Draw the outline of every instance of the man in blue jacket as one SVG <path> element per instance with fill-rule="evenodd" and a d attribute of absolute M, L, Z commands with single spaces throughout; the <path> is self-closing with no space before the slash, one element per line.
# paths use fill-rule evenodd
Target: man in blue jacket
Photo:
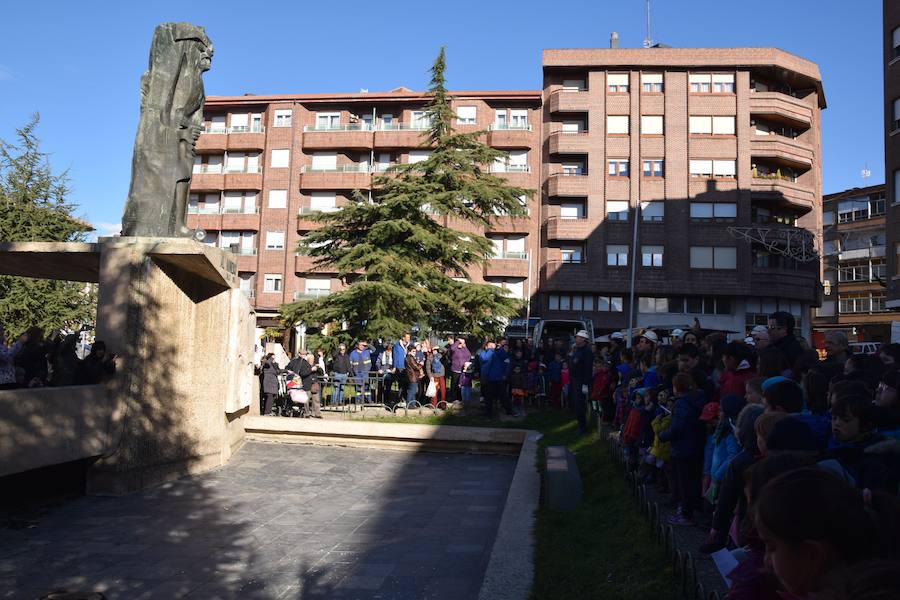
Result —
<path fill-rule="evenodd" d="M 575 345 L 570 362 L 570 382 L 569 391 L 572 405 L 578 424 L 579 433 L 584 434 L 587 430 L 587 400 L 589 396 L 593 375 L 593 353 L 589 344 L 589 333 L 585 330 L 579 330 L 575 338 Z"/>
<path fill-rule="evenodd" d="M 696 385 L 692 376 L 685 372 L 679 372 L 673 379 L 673 388 L 675 399 L 670 428 L 659 433 L 659 439 L 664 442 L 671 442 L 671 460 L 676 483 L 674 500 L 680 500 L 680 511 L 668 519 L 668 523 L 675 525 L 691 525 L 695 523 L 693 513 L 701 506 L 701 484 L 705 445 L 705 425 L 699 420 L 704 404 L 704 395 L 696 390 Z"/>
<path fill-rule="evenodd" d="M 511 404 L 504 393 L 509 357 L 505 347 L 507 342 L 503 339 L 498 347 L 493 341 L 488 343 L 486 348 L 479 353 L 481 368 L 482 395 L 484 396 L 486 411 L 488 418 L 493 418 L 494 403 L 502 403 L 504 409 L 508 414 L 512 414 Z"/>
<path fill-rule="evenodd" d="M 394 378 L 398 381 L 400 394 L 399 395 L 401 399 L 406 398 L 406 391 L 408 387 L 408 379 L 403 375 L 406 367 L 405 363 L 406 359 L 407 348 L 410 344 L 411 334 L 406 331 L 394 345 L 392 349 L 392 365 L 394 374 Z"/>
<path fill-rule="evenodd" d="M 372 353 L 367 347 L 367 342 L 364 340 L 359 340 L 354 350 L 350 352 L 349 359 L 351 364 L 352 370 L 355 375 L 354 379 L 358 392 L 363 395 L 362 403 L 369 402 L 373 400 L 371 396 L 373 392 L 369 385 L 369 379 L 370 373 L 373 369 Z"/>

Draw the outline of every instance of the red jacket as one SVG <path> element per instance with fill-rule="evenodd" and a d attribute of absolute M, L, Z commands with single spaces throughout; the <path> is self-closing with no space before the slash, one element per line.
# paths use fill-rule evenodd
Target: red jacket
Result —
<path fill-rule="evenodd" d="M 641 409 L 632 406 L 629 413 L 623 429 L 622 440 L 625 445 L 629 445 L 635 443 L 640 439 L 641 433 Z"/>
<path fill-rule="evenodd" d="M 593 377 L 591 392 L 591 400 L 598 400 L 610 397 L 612 393 L 610 386 L 611 380 L 611 376 L 609 372 L 604 372 L 600 369 Z"/>
<path fill-rule="evenodd" d="M 720 399 L 726 396 L 733 395 L 744 397 L 746 390 L 746 385 L 748 381 L 756 376 L 755 371 L 751 369 L 746 361 L 742 361 L 737 370 L 735 371 L 726 370 L 719 379 L 719 397 Z"/>

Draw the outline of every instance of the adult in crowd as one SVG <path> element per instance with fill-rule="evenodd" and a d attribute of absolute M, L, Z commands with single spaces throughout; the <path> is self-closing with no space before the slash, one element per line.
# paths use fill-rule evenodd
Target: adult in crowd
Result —
<path fill-rule="evenodd" d="M 15 358 L 28 341 L 28 337 L 27 333 L 22 334 L 13 344 L 7 347 L 6 333 L 3 327 L 0 325 L 0 390 L 7 389 L 12 389 L 17 387 L 15 364 L 14 363 Z"/>
<path fill-rule="evenodd" d="M 823 366 L 827 368 L 832 376 L 844 373 L 845 364 L 851 355 L 849 348 L 849 341 L 846 334 L 841 331 L 830 331 L 825 334 L 824 348 L 826 355 L 826 359 Z"/>
<path fill-rule="evenodd" d="M 426 358 L 426 372 L 429 382 L 435 382 L 435 394 L 431 399 L 431 405 L 434 406 L 441 402 L 446 403 L 446 379 L 443 361 L 443 356 L 440 348 L 434 346 L 430 356 Z"/>
<path fill-rule="evenodd" d="M 66 335 L 56 348 L 51 357 L 51 366 L 50 385 L 55 386 L 65 386 L 74 385 L 81 361 L 76 354 L 78 337 L 75 333 Z"/>
<path fill-rule="evenodd" d="M 757 352 L 761 351 L 771 344 L 768 330 L 768 327 L 764 325 L 756 325 L 750 332 L 750 337 Z"/>
<path fill-rule="evenodd" d="M 785 311 L 777 311 L 770 315 L 768 321 L 768 333 L 772 346 L 779 349 L 784 355 L 787 361 L 789 367 L 793 367 L 794 363 L 802 355 L 804 348 L 794 335 L 795 321 L 794 316 Z"/>
<path fill-rule="evenodd" d="M 361 339 L 357 343 L 356 347 L 349 355 L 351 370 L 355 375 L 354 379 L 358 391 L 366 400 L 372 401 L 373 390 L 369 386 L 369 379 L 370 373 L 373 369 L 373 363 L 372 352 L 368 349 L 368 345 L 366 341 Z"/>
<path fill-rule="evenodd" d="M 275 362 L 274 353 L 268 353 L 264 357 L 261 367 L 261 381 L 264 400 L 263 415 L 267 415 L 274 416 L 274 402 L 279 392 L 279 386 L 278 377 L 282 371 L 278 364 Z M 95 348 L 92 347 L 92 353 Z"/>
<path fill-rule="evenodd" d="M 484 398 L 486 413 L 489 419 L 494 417 L 494 406 L 501 403 L 507 415 L 513 413 L 509 398 L 505 393 L 505 387 L 508 374 L 508 365 L 509 357 L 506 347 L 506 341 L 502 339 L 499 345 L 492 341 L 488 341 L 478 356 L 481 369 L 480 376 L 482 384 L 482 394 Z"/>
<path fill-rule="evenodd" d="M 654 353 L 659 340 L 658 336 L 653 330 L 646 330 L 638 337 L 637 346 L 638 354 L 641 355 L 649 354 L 651 357 Z"/>
<path fill-rule="evenodd" d="M 575 346 L 572 353 L 569 369 L 570 377 L 570 397 L 578 424 L 579 433 L 584 434 L 587 430 L 587 415 L 588 399 L 590 395 L 590 388 L 593 377 L 593 353 L 589 344 L 589 333 L 585 330 L 581 330 L 576 333 L 575 340 Z"/>
<path fill-rule="evenodd" d="M 393 355 L 392 344 L 387 339 L 380 351 L 376 356 L 375 361 L 375 369 L 379 377 L 379 385 L 377 391 L 377 401 L 385 405 L 391 404 L 391 388 L 396 378 L 393 371 Z"/>
<path fill-rule="evenodd" d="M 671 345 L 677 350 L 683 343 L 684 332 L 681 328 L 677 328 L 672 330 L 670 334 Z"/>
<path fill-rule="evenodd" d="M 419 361 L 413 348 L 411 348 L 405 354 L 403 371 L 407 385 L 405 398 L 407 407 L 412 408 L 417 400 L 418 385 L 423 376 L 423 372 Z"/>
<path fill-rule="evenodd" d="M 317 376 L 322 375 L 316 362 L 316 358 L 312 353 L 308 353 L 304 356 L 298 354 L 295 373 L 301 378 L 302 389 L 307 392 L 309 405 L 310 415 L 314 418 L 321 419 L 321 382 L 317 380 Z M 289 365 L 289 370 L 292 370 Z"/>
<path fill-rule="evenodd" d="M 409 380 L 405 373 L 406 369 L 407 350 L 410 344 L 411 334 L 406 331 L 397 341 L 392 348 L 392 367 L 399 386 L 400 398 L 406 398 Z"/>
<path fill-rule="evenodd" d="M 101 383 L 116 373 L 116 362 L 117 355 L 111 353 L 107 353 L 106 343 L 98 340 L 93 343 L 89 354 L 78 364 L 76 373 L 74 379 L 75 384 L 82 385 L 89 385 Z"/>
<path fill-rule="evenodd" d="M 461 393 L 459 387 L 459 380 L 466 364 L 472 360 L 472 355 L 467 346 L 464 338 L 459 337 L 452 346 L 452 353 L 450 359 L 451 383 L 450 396 L 451 400 L 457 400 L 461 399 Z"/>
<path fill-rule="evenodd" d="M 332 373 L 333 389 L 331 401 L 331 405 L 342 405 L 344 397 L 344 388 L 352 372 L 352 368 L 345 344 L 341 343 L 333 357 L 332 362 Z"/>
<path fill-rule="evenodd" d="M 48 366 L 47 357 L 48 351 L 44 336 L 44 329 L 34 326 L 27 330 L 27 340 L 16 356 L 14 362 L 17 367 L 22 369 L 24 373 L 24 386 L 29 387 L 39 387 L 46 384 L 48 375 Z"/>

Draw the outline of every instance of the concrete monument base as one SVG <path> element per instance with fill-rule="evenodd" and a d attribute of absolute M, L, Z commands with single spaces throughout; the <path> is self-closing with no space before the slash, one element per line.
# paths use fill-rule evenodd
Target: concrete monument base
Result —
<path fill-rule="evenodd" d="M 120 494 L 142 489 L 169 479 L 214 468 L 226 463 L 244 439 L 244 422 L 253 394 L 253 358 L 254 314 L 245 296 L 237 288 L 236 266 L 230 254 L 183 238 L 102 238 L 95 244 L 29 243 L 0 244 L 0 274 L 97 282 L 99 286 L 96 339 L 105 341 L 110 352 L 117 354 L 117 374 L 106 385 L 112 408 L 103 443 L 90 446 L 99 456 L 88 472 L 87 490 L 95 494 Z M 15 453 L 29 452 L 27 446 L 9 449 Z M 15 411 L 15 401 L 6 406 Z"/>

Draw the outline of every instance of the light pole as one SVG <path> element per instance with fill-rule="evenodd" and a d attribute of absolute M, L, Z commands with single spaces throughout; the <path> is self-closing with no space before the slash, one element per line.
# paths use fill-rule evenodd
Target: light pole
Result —
<path fill-rule="evenodd" d="M 630 348 L 632 345 L 633 334 L 635 323 L 635 287 L 637 254 L 639 231 L 638 223 L 640 218 L 641 204 L 640 199 L 636 204 L 634 210 L 634 219 L 631 258 L 631 267 L 629 301 L 629 306 L 628 329 L 626 335 L 626 347 Z"/>

